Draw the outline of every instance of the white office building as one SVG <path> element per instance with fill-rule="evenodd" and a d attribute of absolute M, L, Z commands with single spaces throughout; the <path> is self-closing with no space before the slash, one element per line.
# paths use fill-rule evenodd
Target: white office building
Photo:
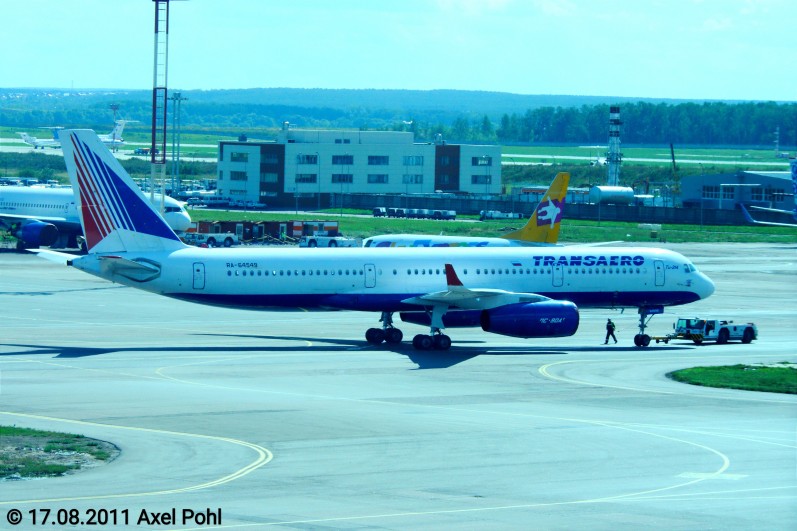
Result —
<path fill-rule="evenodd" d="M 264 204 L 290 206 L 298 198 L 316 197 L 319 206 L 328 206 L 341 195 L 362 193 L 371 194 L 416 194 L 440 191 L 483 195 L 501 193 L 501 148 L 493 145 L 458 145 L 442 143 L 414 143 L 414 133 L 346 130 L 310 130 L 292 129 L 286 125 L 272 142 L 225 141 L 219 143 L 217 188 L 221 197 Z"/>

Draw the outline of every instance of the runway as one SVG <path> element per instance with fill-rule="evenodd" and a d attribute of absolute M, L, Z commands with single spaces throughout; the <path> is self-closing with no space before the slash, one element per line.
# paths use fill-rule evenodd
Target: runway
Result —
<path fill-rule="evenodd" d="M 407 341 L 400 347 L 367 345 L 363 331 L 377 324 L 378 315 L 352 312 L 315 313 L 249 312 L 203 307 L 121 287 L 29 255 L 0 253 L 0 424 L 62 430 L 114 442 L 123 453 L 108 465 L 60 478 L 0 483 L 0 528 L 5 528 L 7 512 L 18 509 L 30 529 L 31 510 L 76 509 L 81 516 L 91 509 L 127 511 L 129 528 L 159 528 L 134 525 L 142 512 L 222 510 L 220 526 L 179 522 L 168 529 L 209 528 L 557 529 L 795 529 L 797 520 L 797 396 L 694 387 L 668 380 L 666 372 L 696 365 L 797 362 L 794 303 L 797 292 L 797 249 L 792 245 L 752 244 L 666 245 L 686 255 L 717 283 L 711 298 L 652 318 L 650 333 L 667 334 L 675 317 L 700 315 L 755 321 L 761 338 L 749 345 L 672 343 L 638 350 L 632 343 L 638 318 L 635 312 L 584 310 L 577 335 L 565 339 L 519 340 L 468 329 L 448 330 L 454 344 L 449 352 L 416 352 Z M 602 346 L 606 317 L 616 321 L 619 345 Z M 401 323 L 406 338 L 425 329 Z"/>

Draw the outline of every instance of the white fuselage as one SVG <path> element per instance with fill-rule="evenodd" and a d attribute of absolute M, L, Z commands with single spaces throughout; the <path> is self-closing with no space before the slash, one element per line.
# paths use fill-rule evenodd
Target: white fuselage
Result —
<path fill-rule="evenodd" d="M 80 220 L 75 205 L 74 193 L 71 187 L 62 187 L 54 188 L 9 186 L 0 188 L 0 217 L 5 215 L 23 218 L 59 223 L 69 226 L 80 227 Z M 164 219 L 174 231 L 184 231 L 191 226 L 191 220 L 182 203 L 167 196 L 164 202 Z M 153 207 L 160 209 L 161 195 L 154 196 Z"/>
<path fill-rule="evenodd" d="M 131 280 L 123 268 L 117 271 L 105 266 L 101 255 L 89 255 L 71 261 L 75 267 L 104 278 L 168 296 L 205 304 L 253 309 L 294 308 L 332 310 L 394 311 L 419 308 L 401 302 L 408 298 L 446 289 L 445 264 L 452 264 L 464 286 L 470 289 L 493 288 L 520 293 L 532 293 L 573 302 L 580 307 L 642 307 L 686 304 L 709 296 L 714 290 L 713 282 L 700 272 L 683 255 L 667 250 L 629 247 L 601 248 L 572 246 L 543 248 L 512 247 L 487 250 L 462 248 L 428 249 L 308 249 L 254 248 L 220 249 L 184 248 L 175 251 L 143 254 L 141 262 L 160 269 L 160 273 L 150 281 Z M 124 259 L 136 261 L 135 253 L 121 253 Z"/>

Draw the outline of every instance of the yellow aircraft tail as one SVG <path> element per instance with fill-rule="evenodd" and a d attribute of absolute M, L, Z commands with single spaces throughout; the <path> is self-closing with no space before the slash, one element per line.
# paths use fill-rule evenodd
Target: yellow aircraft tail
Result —
<path fill-rule="evenodd" d="M 520 241 L 524 243 L 535 244 L 554 244 L 558 242 L 559 232 L 569 180 L 570 174 L 566 172 L 560 172 L 556 176 L 545 194 L 535 209 L 532 215 L 524 227 L 519 230 L 503 235 L 502 238 Z"/>

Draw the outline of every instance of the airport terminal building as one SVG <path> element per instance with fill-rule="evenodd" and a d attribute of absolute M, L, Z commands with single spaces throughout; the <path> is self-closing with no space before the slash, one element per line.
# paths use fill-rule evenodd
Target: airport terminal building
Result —
<path fill-rule="evenodd" d="M 276 206 L 291 206 L 301 198 L 304 205 L 313 197 L 320 208 L 340 204 L 340 198 L 349 194 L 432 194 L 436 192 L 484 195 L 500 194 L 501 188 L 501 147 L 496 145 L 456 145 L 439 141 L 435 143 L 416 143 L 412 132 L 359 131 L 355 130 L 310 130 L 294 129 L 285 124 L 275 141 L 224 141 L 219 143 L 217 188 L 219 196 L 235 201 Z"/>

